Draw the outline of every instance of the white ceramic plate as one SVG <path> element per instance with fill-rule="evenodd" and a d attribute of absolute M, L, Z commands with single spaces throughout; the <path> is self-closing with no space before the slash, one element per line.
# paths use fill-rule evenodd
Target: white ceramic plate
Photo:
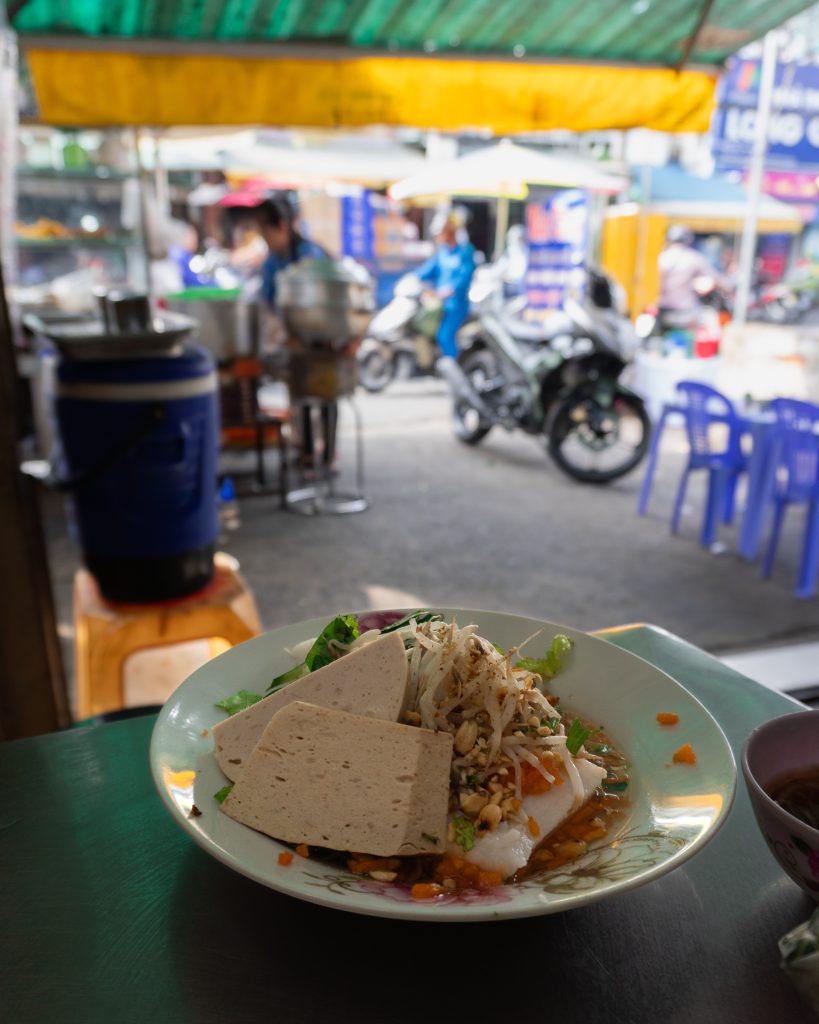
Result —
<path fill-rule="evenodd" d="M 176 690 L 161 711 L 152 736 L 150 759 L 155 783 L 174 820 L 207 852 L 238 872 L 286 894 L 337 909 L 378 916 L 443 921 L 460 921 L 519 917 L 567 910 L 644 884 L 676 868 L 703 847 L 725 820 L 735 794 L 736 770 L 730 747 L 715 720 L 687 690 L 666 674 L 641 659 L 597 637 L 551 623 L 511 615 L 459 609 L 437 609 L 461 625 L 476 623 L 482 636 L 508 649 L 543 627 L 543 635 L 526 653 L 545 650 L 555 632 L 567 632 L 577 643 L 550 689 L 560 695 L 561 705 L 599 723 L 632 763 L 628 810 L 618 828 L 578 860 L 558 871 L 540 873 L 521 884 L 449 894 L 433 902 L 412 900 L 407 888 L 359 877 L 321 861 L 296 857 L 290 866 L 279 866 L 276 856 L 287 847 L 231 819 L 221 812 L 213 796 L 227 781 L 213 759 L 211 727 L 225 716 L 213 704 L 241 688 L 263 693 L 272 678 L 294 664 L 283 648 L 318 634 L 329 619 L 316 619 L 275 630 L 239 645 L 201 667 Z M 697 755 L 696 765 L 672 764 L 672 752 L 688 741 Z M 657 712 L 676 712 L 679 724 L 663 728 L 655 721 Z M 201 814 L 190 815 L 194 803 Z"/>

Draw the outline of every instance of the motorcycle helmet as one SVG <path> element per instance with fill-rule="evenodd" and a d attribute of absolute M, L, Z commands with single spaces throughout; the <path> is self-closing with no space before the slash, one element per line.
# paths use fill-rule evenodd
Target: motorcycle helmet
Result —
<path fill-rule="evenodd" d="M 684 225 L 677 224 L 670 226 L 666 234 L 666 240 L 667 244 L 673 244 L 675 243 L 690 246 L 694 245 L 694 235 L 692 231 Z"/>

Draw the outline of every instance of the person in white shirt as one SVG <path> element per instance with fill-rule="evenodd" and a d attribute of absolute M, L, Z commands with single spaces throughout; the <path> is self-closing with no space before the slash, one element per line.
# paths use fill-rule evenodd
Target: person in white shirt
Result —
<path fill-rule="evenodd" d="M 670 227 L 666 237 L 666 246 L 659 256 L 660 289 L 659 310 L 661 321 L 665 314 L 691 313 L 693 319 L 702 302 L 695 287 L 696 279 L 706 277 L 713 279 L 719 278 L 718 270 L 693 246 L 694 236 L 688 229 L 680 225 Z"/>

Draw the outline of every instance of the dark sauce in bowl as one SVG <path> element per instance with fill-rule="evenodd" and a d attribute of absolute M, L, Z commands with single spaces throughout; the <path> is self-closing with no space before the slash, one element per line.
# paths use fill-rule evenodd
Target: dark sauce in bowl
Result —
<path fill-rule="evenodd" d="M 787 772 L 775 777 L 765 788 L 767 793 L 777 804 L 794 817 L 811 827 L 819 831 L 819 763 L 795 772 Z"/>

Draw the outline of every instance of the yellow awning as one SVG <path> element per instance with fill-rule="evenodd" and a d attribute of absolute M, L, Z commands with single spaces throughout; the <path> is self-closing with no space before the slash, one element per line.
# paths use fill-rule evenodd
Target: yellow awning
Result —
<path fill-rule="evenodd" d="M 320 57 L 246 56 L 219 54 L 152 53 L 41 47 L 31 40 L 27 54 L 43 121 L 50 124 L 83 126 L 136 125 L 155 126 L 249 124 L 279 126 L 358 127 L 376 124 L 450 130 L 481 128 L 500 134 L 552 129 L 589 130 L 641 127 L 670 132 L 705 132 L 708 128 L 714 99 L 715 73 L 699 70 L 675 71 L 661 68 L 509 62 L 503 60 L 443 59 L 410 56 Z"/>

